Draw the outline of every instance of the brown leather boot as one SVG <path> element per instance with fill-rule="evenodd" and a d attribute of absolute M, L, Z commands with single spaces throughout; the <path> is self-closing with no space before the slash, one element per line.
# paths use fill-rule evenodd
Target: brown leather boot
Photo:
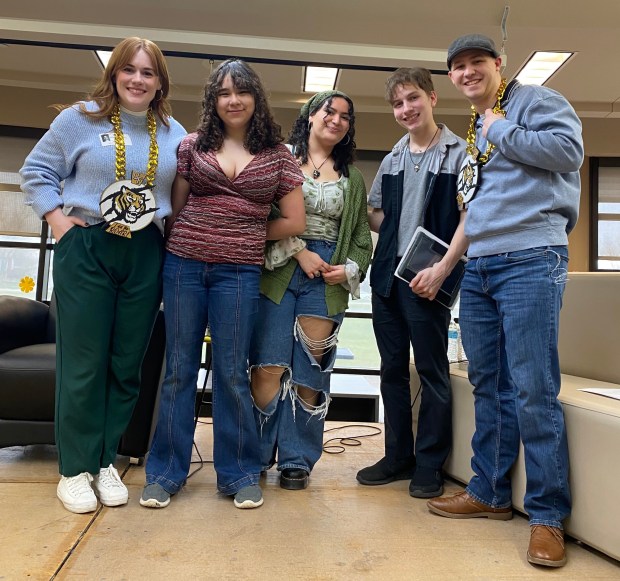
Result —
<path fill-rule="evenodd" d="M 532 525 L 530 541 L 527 556 L 529 562 L 535 564 L 552 567 L 560 567 L 566 564 L 566 558 L 563 531 L 557 527 L 542 525 Z"/>
<path fill-rule="evenodd" d="M 434 513 L 445 517 L 462 519 L 475 518 L 487 518 L 495 520 L 510 520 L 512 517 L 512 507 L 500 508 L 495 508 L 477 501 L 465 491 L 450 496 L 446 496 L 428 501 L 427 505 L 430 511 Z"/>

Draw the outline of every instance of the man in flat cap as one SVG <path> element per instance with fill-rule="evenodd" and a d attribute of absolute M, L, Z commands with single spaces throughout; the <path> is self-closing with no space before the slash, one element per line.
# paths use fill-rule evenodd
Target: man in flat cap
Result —
<path fill-rule="evenodd" d="M 512 517 L 510 469 L 518 455 L 520 440 L 523 444 L 527 481 L 524 505 L 532 528 L 527 556 L 530 563 L 558 568 L 566 563 L 562 522 L 570 513 L 571 503 L 568 479 L 568 451 L 563 412 L 558 396 L 561 387 L 557 344 L 559 315 L 567 274 L 567 236 L 577 222 L 580 190 L 579 170 L 583 161 L 582 126 L 573 108 L 562 95 L 546 87 L 521 85 L 516 79 L 507 84 L 501 75 L 501 59 L 491 38 L 476 34 L 457 38 L 449 47 L 447 63 L 451 80 L 470 102 L 472 110 L 466 159 L 460 172 L 458 201 L 467 211 L 465 233 L 470 242 L 466 272 L 461 286 L 460 322 L 464 347 L 469 360 L 469 378 L 474 387 L 476 429 L 472 442 L 474 475 L 463 493 L 428 501 L 430 511 L 449 518 L 488 518 L 506 521 Z"/>

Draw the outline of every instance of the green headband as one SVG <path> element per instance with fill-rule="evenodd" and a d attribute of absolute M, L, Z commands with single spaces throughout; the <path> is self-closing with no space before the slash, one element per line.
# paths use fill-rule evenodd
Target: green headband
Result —
<path fill-rule="evenodd" d="M 335 90 L 328 90 L 316 94 L 307 101 L 302 107 L 300 111 L 300 116 L 308 118 L 310 114 L 317 106 L 325 101 L 330 98 L 336 96 L 351 100 L 345 93 Z"/>

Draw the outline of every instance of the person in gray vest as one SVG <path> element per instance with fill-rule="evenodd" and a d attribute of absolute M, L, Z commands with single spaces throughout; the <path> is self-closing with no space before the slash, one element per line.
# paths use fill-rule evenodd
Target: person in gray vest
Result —
<path fill-rule="evenodd" d="M 395 119 L 407 132 L 384 159 L 371 188 L 368 203 L 371 208 L 369 218 L 371 229 L 379 234 L 370 273 L 372 292 L 373 326 L 381 359 L 381 391 L 385 412 L 385 456 L 375 464 L 358 471 L 357 480 L 363 485 L 382 485 L 396 480 L 411 479 L 409 492 L 412 497 L 427 498 L 441 495 L 443 491 L 442 467 L 450 451 L 452 438 L 451 393 L 447 351 L 450 310 L 435 300 L 438 290 L 466 249 L 463 227 L 464 212 L 460 212 L 456 200 L 456 183 L 458 170 L 465 156 L 465 143 L 445 126 L 435 123 L 433 112 L 437 99 L 430 72 L 422 68 L 403 68 L 394 72 L 386 81 L 386 97 L 392 107 Z M 418 225 L 451 245 L 445 257 L 432 267 L 421 271 L 409 284 L 393 275 Z M 410 378 L 410 345 L 413 349 L 416 368 L 421 381 L 421 396 L 417 432 L 415 439 L 412 424 Z"/>
<path fill-rule="evenodd" d="M 522 86 L 516 79 L 507 84 L 501 73 L 501 59 L 491 38 L 475 34 L 458 38 L 449 46 L 447 62 L 451 80 L 473 105 L 468 140 L 468 156 L 461 171 L 459 202 L 468 209 L 464 230 L 470 242 L 467 265 L 461 289 L 460 322 L 464 347 L 469 359 L 469 380 L 474 386 L 476 430 L 472 441 L 474 474 L 464 492 L 427 502 L 432 513 L 459 519 L 478 517 L 505 520 L 512 518 L 510 470 L 523 443 L 527 480 L 524 504 L 532 528 L 527 556 L 530 563 L 554 567 L 566 564 L 562 522 L 570 513 L 571 501 L 568 478 L 568 448 L 562 407 L 558 400 L 561 380 L 557 345 L 559 317 L 568 266 L 567 236 L 577 221 L 580 191 L 580 169 L 584 155 L 580 120 L 563 95 L 542 86 Z"/>

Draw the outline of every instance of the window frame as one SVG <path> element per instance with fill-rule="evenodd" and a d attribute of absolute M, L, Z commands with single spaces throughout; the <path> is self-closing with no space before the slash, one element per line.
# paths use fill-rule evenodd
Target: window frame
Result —
<path fill-rule="evenodd" d="M 590 229 L 589 246 L 590 250 L 589 255 L 589 271 L 594 272 L 620 272 L 620 269 L 602 268 L 598 267 L 600 258 L 599 254 L 599 226 L 600 222 L 598 209 L 599 203 L 599 174 L 600 168 L 607 167 L 615 167 L 620 168 L 620 157 L 591 157 L 589 166 L 590 182 Z M 618 218 L 620 221 L 620 214 Z"/>

